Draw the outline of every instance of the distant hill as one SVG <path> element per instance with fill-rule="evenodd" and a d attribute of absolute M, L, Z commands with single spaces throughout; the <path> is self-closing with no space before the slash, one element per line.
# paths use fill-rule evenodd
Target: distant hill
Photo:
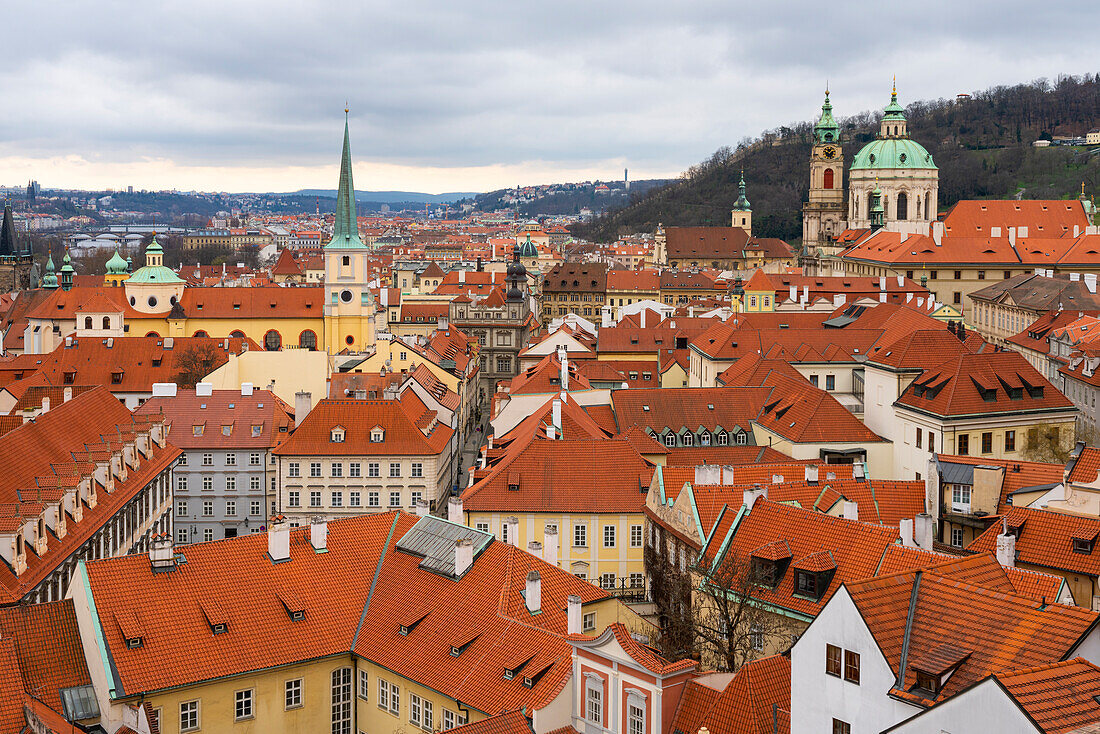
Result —
<path fill-rule="evenodd" d="M 624 189 L 621 181 L 605 182 L 610 190 L 597 193 L 595 187 L 599 182 L 549 185 L 530 201 L 508 201 L 506 197 L 515 190 L 503 189 L 477 195 L 473 202 L 476 209 L 483 211 L 491 211 L 515 207 L 518 214 L 524 217 L 550 215 L 577 215 L 584 209 L 599 211 L 624 206 L 644 195 L 647 191 L 669 183 L 664 178 L 631 181 L 629 190 Z"/>
<path fill-rule="evenodd" d="M 431 194 L 416 192 L 390 191 L 367 191 L 355 190 L 356 199 L 366 201 L 389 204 L 398 203 L 421 203 L 444 204 L 452 203 L 459 200 L 477 196 L 478 192 L 463 192 L 436 194 Z M 283 196 L 306 196 L 335 198 L 338 190 L 332 189 L 304 189 L 294 192 L 276 195 Z"/>
<path fill-rule="evenodd" d="M 1059 135 L 1083 136 L 1088 130 L 1100 127 L 1100 74 L 1087 74 L 1082 77 L 1062 76 L 1054 84 L 1045 80 L 977 92 L 964 102 L 944 99 L 912 103 L 906 109 L 911 137 L 929 149 L 940 171 L 940 210 L 964 198 L 1062 198 L 1078 196 L 1083 181 L 1088 194 L 1100 193 L 1100 146 L 1032 148 L 1033 140 Z M 794 241 L 801 240 L 801 207 L 808 194 L 808 166 L 813 120 L 765 132 L 758 139 L 740 144 L 737 149 L 721 148 L 709 159 L 692 167 L 677 180 L 573 230 L 577 236 L 603 243 L 632 232 L 651 231 L 657 226 L 728 225 L 731 205 L 737 197 L 737 184 L 743 168 L 752 207 L 754 234 Z M 841 120 L 841 135 L 846 163 L 877 134 L 880 111 L 861 113 Z M 843 109 L 843 99 L 833 99 L 834 109 Z"/>

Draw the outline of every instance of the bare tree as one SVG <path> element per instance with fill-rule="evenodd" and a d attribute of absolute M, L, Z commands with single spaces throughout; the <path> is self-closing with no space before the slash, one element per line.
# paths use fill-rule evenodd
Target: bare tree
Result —
<path fill-rule="evenodd" d="M 1063 425 L 1047 423 L 1030 427 L 1027 431 L 1023 449 L 1021 453 L 1025 460 L 1040 462 L 1064 464 L 1068 461 L 1070 452 L 1074 446 L 1074 430 Z M 1088 441 L 1095 438 L 1095 432 L 1086 432 L 1083 428 L 1078 428 L 1078 440 L 1084 440 Z"/>
<path fill-rule="evenodd" d="M 193 387 L 217 367 L 219 360 L 219 352 L 213 341 L 200 341 L 180 352 L 177 358 L 177 366 L 179 370 L 176 376 L 176 381 L 179 386 L 189 388 Z"/>
<path fill-rule="evenodd" d="M 694 629 L 699 653 L 705 664 L 721 671 L 735 671 L 747 662 L 761 656 L 768 650 L 783 647 L 794 630 L 782 616 L 768 610 L 759 603 L 759 597 L 773 586 L 768 567 L 755 567 L 751 559 L 728 553 L 715 568 L 699 570 L 693 605 Z"/>

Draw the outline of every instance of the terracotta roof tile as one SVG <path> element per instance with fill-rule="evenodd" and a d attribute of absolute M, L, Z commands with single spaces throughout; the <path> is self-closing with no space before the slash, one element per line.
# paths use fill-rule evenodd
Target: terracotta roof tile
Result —
<path fill-rule="evenodd" d="M 441 453 L 446 447 L 454 430 L 437 420 L 427 432 L 420 425 L 420 419 L 425 415 L 425 406 L 411 393 L 407 393 L 399 400 L 324 399 L 314 407 L 286 441 L 273 452 L 279 455 L 301 455 L 332 456 L 384 454 L 389 455 L 433 455 Z M 371 442 L 372 429 L 379 426 L 384 430 L 381 442 Z M 332 441 L 333 428 L 344 428 L 343 441 Z"/>
<path fill-rule="evenodd" d="M 675 712 L 670 731 L 679 734 L 693 734 L 704 726 L 712 734 L 790 734 L 789 714 L 791 694 L 791 661 L 787 656 L 775 655 L 748 662 L 734 674 L 717 674 L 703 675 L 688 682 Z M 773 726 L 773 706 L 779 715 L 774 717 L 780 725 L 777 733 Z"/>
<path fill-rule="evenodd" d="M 998 673 L 994 676 L 1041 731 L 1050 734 L 1071 734 L 1076 731 L 1086 731 L 1100 720 L 1100 668 L 1083 658 L 1078 657 L 1071 660 L 1055 662 L 1043 665 Z"/>

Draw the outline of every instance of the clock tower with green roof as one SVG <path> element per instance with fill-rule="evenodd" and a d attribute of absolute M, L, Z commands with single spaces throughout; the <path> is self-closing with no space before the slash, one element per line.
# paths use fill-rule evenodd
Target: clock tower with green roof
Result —
<path fill-rule="evenodd" d="M 846 227 L 847 208 L 844 183 L 844 164 L 843 149 L 839 139 L 839 126 L 833 116 L 829 91 L 826 90 L 820 117 L 814 127 L 810 164 L 809 197 L 803 208 L 803 253 L 807 258 L 822 254 L 833 254 L 835 240 Z"/>

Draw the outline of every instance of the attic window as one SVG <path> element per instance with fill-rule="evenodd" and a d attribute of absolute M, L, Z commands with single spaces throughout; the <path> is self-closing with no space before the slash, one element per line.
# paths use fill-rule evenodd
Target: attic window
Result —
<path fill-rule="evenodd" d="M 263 428 L 263 424 L 256 425 L 251 425 L 251 436 L 254 438 L 259 438 L 262 434 Z M 262 404 L 259 406 L 262 407 Z"/>
<path fill-rule="evenodd" d="M 71 371 L 67 371 L 63 373 L 63 384 L 70 385 L 74 384 L 75 380 L 75 372 Z"/>
<path fill-rule="evenodd" d="M 920 691 L 927 694 L 929 698 L 933 698 L 938 695 L 940 687 L 939 677 L 922 671 L 915 671 L 916 678 L 916 682 L 913 688 L 916 691 Z"/>
<path fill-rule="evenodd" d="M 330 442 L 335 443 L 343 443 L 345 440 L 345 429 L 341 426 L 337 426 L 332 429 L 330 433 Z"/>
<path fill-rule="evenodd" d="M 551 667 L 550 665 L 547 665 L 540 670 L 529 676 L 525 676 L 523 680 L 523 685 L 528 688 L 533 688 Z"/>
<path fill-rule="evenodd" d="M 227 437 L 231 436 L 232 432 L 232 424 L 227 425 L 222 425 L 222 435 Z"/>
<path fill-rule="evenodd" d="M 199 424 L 197 425 L 193 425 L 193 437 L 201 437 L 204 432 L 204 424 Z"/>
<path fill-rule="evenodd" d="M 647 412 L 650 410 L 650 406 L 646 405 L 643 405 L 642 408 L 643 411 Z"/>
<path fill-rule="evenodd" d="M 376 427 L 371 430 L 370 439 L 371 443 L 379 443 L 383 442 L 384 438 L 384 430 L 380 427 Z"/>
<path fill-rule="evenodd" d="M 112 371 L 111 378 L 111 382 L 116 385 L 121 384 L 123 380 L 123 370 L 116 370 Z"/>
<path fill-rule="evenodd" d="M 126 645 L 128 649 L 135 649 L 143 647 L 143 637 L 138 637 L 130 637 L 126 638 Z"/>
<path fill-rule="evenodd" d="M 474 634 L 464 641 L 459 640 L 459 644 L 455 645 L 451 645 L 450 654 L 454 657 L 458 657 L 478 638 L 479 634 Z"/>
<path fill-rule="evenodd" d="M 305 612 L 304 605 L 298 596 L 291 592 L 279 592 L 278 596 L 285 610 L 292 621 L 300 621 L 304 618 Z"/>

